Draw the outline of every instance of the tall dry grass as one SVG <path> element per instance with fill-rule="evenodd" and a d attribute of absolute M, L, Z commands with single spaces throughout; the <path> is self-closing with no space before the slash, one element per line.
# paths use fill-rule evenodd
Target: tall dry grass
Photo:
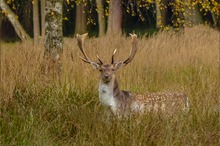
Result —
<path fill-rule="evenodd" d="M 172 31 L 164 32 L 160 32 L 149 38 L 143 37 L 139 37 L 138 51 L 133 61 L 128 65 L 117 72 L 117 77 L 120 83 L 121 88 L 140 93 L 153 92 L 169 92 L 177 91 L 186 93 L 189 97 L 190 109 L 187 113 L 178 112 L 176 115 L 168 116 L 164 113 L 153 114 L 149 113 L 140 118 L 133 115 L 127 119 L 118 120 L 113 117 L 108 117 L 107 109 L 103 108 L 98 101 L 98 87 L 99 73 L 88 64 L 83 63 L 78 56 L 81 55 L 76 42 L 76 38 L 66 38 L 64 41 L 64 51 L 63 58 L 62 73 L 60 81 L 54 80 L 48 80 L 46 76 L 41 73 L 41 65 L 43 61 L 43 46 L 33 47 L 32 42 L 7 44 L 6 42 L 1 44 L 1 77 L 0 93 L 1 99 L 0 124 L 0 145 L 110 145 L 210 145 L 220 145 L 218 85 L 219 79 L 218 73 L 219 49 L 219 32 L 203 26 L 199 26 L 191 28 L 187 28 L 183 34 L 176 34 Z M 85 48 L 90 57 L 96 60 L 95 54 L 98 54 L 106 62 L 110 62 L 112 52 L 116 47 L 118 50 L 115 60 L 124 60 L 128 56 L 131 46 L 131 39 L 128 37 L 104 37 L 102 38 L 90 38 L 85 40 Z M 71 57 L 71 52 L 73 55 L 73 60 Z"/>

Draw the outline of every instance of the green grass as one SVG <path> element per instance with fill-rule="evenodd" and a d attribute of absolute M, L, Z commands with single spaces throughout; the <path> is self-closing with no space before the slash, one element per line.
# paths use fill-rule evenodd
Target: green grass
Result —
<path fill-rule="evenodd" d="M 219 32 L 203 26 L 186 29 L 184 34 L 175 34 L 172 32 L 161 32 L 149 38 L 139 38 L 139 49 L 132 63 L 117 72 L 117 77 L 122 89 L 130 90 L 138 93 L 174 91 L 183 92 L 189 97 L 190 107 L 189 112 L 178 111 L 174 116 L 167 113 L 148 113 L 142 116 L 136 115 L 131 115 L 126 119 L 116 119 L 109 114 L 109 109 L 104 108 L 100 103 L 98 99 L 98 81 L 99 73 L 80 60 L 76 40 L 67 38 L 65 40 L 63 62 L 61 80 L 51 80 L 41 73 L 40 69 L 43 58 L 43 45 L 33 48 L 31 42 L 10 44 L 9 43 L 1 44 L 1 75 L 0 96 L 1 100 L 0 111 L 0 145 L 4 146 L 19 145 L 25 146 L 36 145 L 45 145 L 49 146 L 64 145 L 99 145 L 110 146 L 115 145 L 119 146 L 124 145 L 161 145 L 165 146 L 178 145 L 220 145 L 219 104 L 219 83 L 218 66 Z M 130 38 L 120 37 L 116 38 L 106 37 L 101 38 L 96 38 L 86 39 L 85 49 L 93 59 L 97 53 L 106 61 L 110 61 L 112 51 L 116 48 L 118 49 L 117 60 L 124 59 L 128 56 L 131 47 Z M 73 61 L 71 58 L 71 51 L 74 55 Z"/>

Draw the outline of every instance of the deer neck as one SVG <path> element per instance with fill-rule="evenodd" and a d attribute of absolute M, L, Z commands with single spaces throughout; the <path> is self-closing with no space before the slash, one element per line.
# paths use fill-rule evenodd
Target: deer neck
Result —
<path fill-rule="evenodd" d="M 99 86 L 99 98 L 102 104 L 106 106 L 109 106 L 113 108 L 116 107 L 117 98 L 116 96 L 120 94 L 122 92 L 119 87 L 119 85 L 116 78 L 115 78 L 110 81 L 106 83 L 101 80 L 100 79 Z"/>

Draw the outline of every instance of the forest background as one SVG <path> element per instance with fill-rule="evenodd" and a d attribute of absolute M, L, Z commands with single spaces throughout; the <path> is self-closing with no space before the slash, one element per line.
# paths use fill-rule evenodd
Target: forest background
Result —
<path fill-rule="evenodd" d="M 217 0 L 144 0 L 62 0 L 57 0 L 53 2 L 58 2 L 62 4 L 62 27 L 64 36 L 69 36 L 73 37 L 76 33 L 80 33 L 89 32 L 90 35 L 95 36 L 102 36 L 106 34 L 110 35 L 117 34 L 126 34 L 133 31 L 142 34 L 149 33 L 151 34 L 157 30 L 173 28 L 177 30 L 181 29 L 185 27 L 200 24 L 205 24 L 215 28 L 219 28 L 219 15 L 220 2 Z M 13 30 L 13 24 L 17 24 L 7 19 L 8 14 L 12 13 L 16 14 L 12 17 L 15 17 L 24 29 L 28 36 L 42 38 L 45 34 L 45 2 L 50 1 L 44 0 L 2 0 L 1 5 L 0 21 L 1 37 L 4 40 L 13 40 L 17 39 L 16 35 L 16 25 Z M 10 6 L 5 9 L 5 5 Z M 18 32 L 17 36 L 19 36 Z"/>

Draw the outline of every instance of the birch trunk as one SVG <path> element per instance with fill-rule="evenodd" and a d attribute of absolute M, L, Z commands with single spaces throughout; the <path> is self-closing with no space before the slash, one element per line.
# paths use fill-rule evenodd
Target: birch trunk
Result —
<path fill-rule="evenodd" d="M 7 12 L 6 16 L 13 26 L 14 28 L 16 33 L 22 41 L 29 39 L 30 39 L 30 37 L 25 31 L 19 22 L 16 15 L 14 13 L 5 2 L 4 0 L 0 0 L 0 8 L 1 8 L 3 12 Z"/>
<path fill-rule="evenodd" d="M 62 13 L 63 1 L 61 0 L 46 0 L 45 9 L 45 52 L 44 50 L 46 64 L 45 73 L 56 75 L 60 73 L 61 65 L 61 58 L 63 50 L 63 40 L 62 21 L 63 17 Z"/>

